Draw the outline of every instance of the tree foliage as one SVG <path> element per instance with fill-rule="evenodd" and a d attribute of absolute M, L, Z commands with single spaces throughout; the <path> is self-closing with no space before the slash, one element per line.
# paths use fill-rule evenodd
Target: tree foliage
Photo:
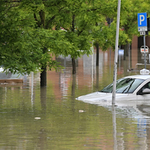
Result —
<path fill-rule="evenodd" d="M 42 66 L 49 66 L 49 68 L 56 67 L 60 66 L 54 61 L 53 57 L 62 54 L 65 56 L 71 55 L 72 58 L 77 58 L 84 54 L 91 54 L 90 48 L 92 45 L 93 41 L 98 42 L 102 50 L 107 50 L 108 47 L 114 47 L 115 43 L 116 26 L 117 14 L 117 0 L 106 0 L 108 1 L 100 0 L 52 0 L 0 0 L 0 65 L 4 65 L 6 69 L 8 69 L 13 72 L 16 71 L 23 73 L 25 72 L 28 73 L 31 71 L 41 70 Z M 137 26 L 137 13 L 145 11 L 148 12 L 149 2 L 142 0 L 122 0 L 121 3 L 120 31 L 119 42 L 120 45 L 125 44 L 132 41 L 132 35 L 138 35 Z M 106 18 L 111 18 L 112 21 L 110 25 L 107 22 Z"/>
<path fill-rule="evenodd" d="M 51 22 L 56 14 L 53 10 L 51 10 L 52 14 L 47 11 L 46 4 L 42 1 L 29 1 L 25 0 L 18 3 L 12 2 L 6 7 L 8 3 L 3 3 L 4 10 L 2 10 L 3 14 L 1 22 L 1 26 L 0 47 L 1 52 L 0 59 L 0 64 L 5 66 L 5 69 L 9 68 L 9 71 L 18 71 L 22 73 L 27 72 L 25 73 L 30 73 L 30 71 L 40 70 L 43 66 L 56 67 L 57 63 L 52 58 L 54 54 L 60 54 L 66 51 L 70 47 L 70 43 L 64 39 L 65 35 L 63 31 L 59 30 L 52 30 L 53 22 Z M 54 4 L 49 2 L 50 4 L 52 5 Z M 52 6 L 48 8 L 53 8 Z"/>

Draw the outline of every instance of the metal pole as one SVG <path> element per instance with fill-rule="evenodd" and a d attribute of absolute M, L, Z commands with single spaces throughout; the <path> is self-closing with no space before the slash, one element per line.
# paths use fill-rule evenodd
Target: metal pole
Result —
<path fill-rule="evenodd" d="M 144 58 L 145 70 L 146 68 L 146 52 L 145 47 L 146 43 L 145 45 L 146 41 L 145 43 L 145 33 L 143 37 L 144 43 Z"/>
<path fill-rule="evenodd" d="M 116 86 L 117 74 L 117 70 L 118 56 L 118 45 L 119 41 L 118 43 L 119 39 L 119 31 L 120 17 L 120 10 L 121 0 L 118 0 L 118 4 L 117 19 L 116 34 L 116 39 L 115 48 L 115 52 L 114 67 L 114 71 L 113 80 L 113 84 L 112 99 L 112 104 L 115 104 L 116 94 Z"/>

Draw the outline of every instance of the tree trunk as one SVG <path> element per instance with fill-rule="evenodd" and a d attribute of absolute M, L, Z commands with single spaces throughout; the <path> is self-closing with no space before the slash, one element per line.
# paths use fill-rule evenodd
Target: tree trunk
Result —
<path fill-rule="evenodd" d="M 96 43 L 96 66 L 99 66 L 99 45 L 100 44 Z"/>
<path fill-rule="evenodd" d="M 42 67 L 42 71 L 40 75 L 40 86 L 43 87 L 47 85 L 47 68 L 46 67 Z"/>
<path fill-rule="evenodd" d="M 75 58 L 72 58 L 72 74 L 76 74 L 76 65 Z"/>

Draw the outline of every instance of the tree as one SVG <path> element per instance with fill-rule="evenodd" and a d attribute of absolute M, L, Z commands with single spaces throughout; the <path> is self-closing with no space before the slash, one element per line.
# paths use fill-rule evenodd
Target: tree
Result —
<path fill-rule="evenodd" d="M 65 30 L 65 37 L 67 41 L 71 44 L 71 48 L 69 49 L 68 49 L 67 53 L 63 53 L 64 56 L 66 56 L 70 55 L 72 59 L 72 69 L 73 67 L 72 73 L 75 74 L 76 72 L 76 58 L 77 58 L 84 54 L 90 54 L 91 52 L 90 48 L 92 43 L 92 37 L 90 31 L 91 20 L 89 20 L 90 11 L 90 7 L 87 0 L 70 0 L 68 1 L 67 1 L 65 9 L 63 14 L 66 17 L 62 16 L 62 18 L 59 27 L 61 27 L 62 26 Z"/>
<path fill-rule="evenodd" d="M 106 23 L 106 12 L 110 12 L 106 10 L 106 6 L 111 8 L 114 9 L 113 7 L 114 5 L 112 1 L 107 2 L 100 0 L 93 0 L 95 1 L 87 0 L 70 0 L 66 3 L 67 9 L 67 17 L 69 17 L 65 19 L 65 22 L 61 22 L 66 31 L 66 37 L 72 46 L 70 50 L 67 54 L 63 54 L 66 55 L 71 55 L 72 59 L 73 69 L 72 73 L 75 74 L 76 72 L 75 58 L 79 57 L 84 54 L 88 54 L 87 55 L 91 53 L 90 47 L 92 46 L 93 40 L 101 45 L 101 47 L 105 47 L 107 46 L 103 43 L 106 43 L 107 38 L 106 38 L 108 35 L 107 30 L 108 32 L 108 28 L 105 23 Z"/>
<path fill-rule="evenodd" d="M 5 66 L 5 68 L 12 72 L 26 73 L 30 73 L 32 71 L 41 71 L 41 86 L 46 86 L 46 75 L 47 65 L 50 69 L 53 67 L 58 67 L 57 61 L 52 60 L 53 54 L 59 54 L 66 51 L 70 46 L 69 42 L 64 40 L 65 35 L 63 31 L 59 30 L 54 30 L 52 29 L 55 24 L 59 18 L 59 11 L 64 7 L 61 5 L 61 1 L 56 1 L 51 0 L 47 1 L 38 0 L 40 1 L 31 1 L 25 0 L 20 2 L 4 2 L 3 5 L 4 10 L 1 9 L 2 14 L 1 17 L 2 18 L 1 23 L 1 33 L 0 48 L 1 52 L 0 59 L 0 64 Z M 59 9 L 55 10 L 59 3 Z"/>

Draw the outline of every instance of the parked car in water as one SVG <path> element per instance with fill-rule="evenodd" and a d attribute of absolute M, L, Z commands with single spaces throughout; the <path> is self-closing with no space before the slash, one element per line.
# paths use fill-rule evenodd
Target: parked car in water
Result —
<path fill-rule="evenodd" d="M 127 105 L 132 105 L 132 103 L 137 104 L 142 104 L 143 102 L 143 101 L 147 103 L 147 102 L 150 103 L 150 75 L 146 73 L 145 74 L 145 69 L 143 74 L 142 72 L 140 75 L 136 75 L 128 76 L 122 78 L 116 81 L 116 103 L 118 106 L 121 102 L 124 105 L 129 106 Z M 94 104 L 111 104 L 112 100 L 112 96 L 113 84 L 110 84 L 100 91 L 77 97 L 76 99 L 82 101 Z"/>

